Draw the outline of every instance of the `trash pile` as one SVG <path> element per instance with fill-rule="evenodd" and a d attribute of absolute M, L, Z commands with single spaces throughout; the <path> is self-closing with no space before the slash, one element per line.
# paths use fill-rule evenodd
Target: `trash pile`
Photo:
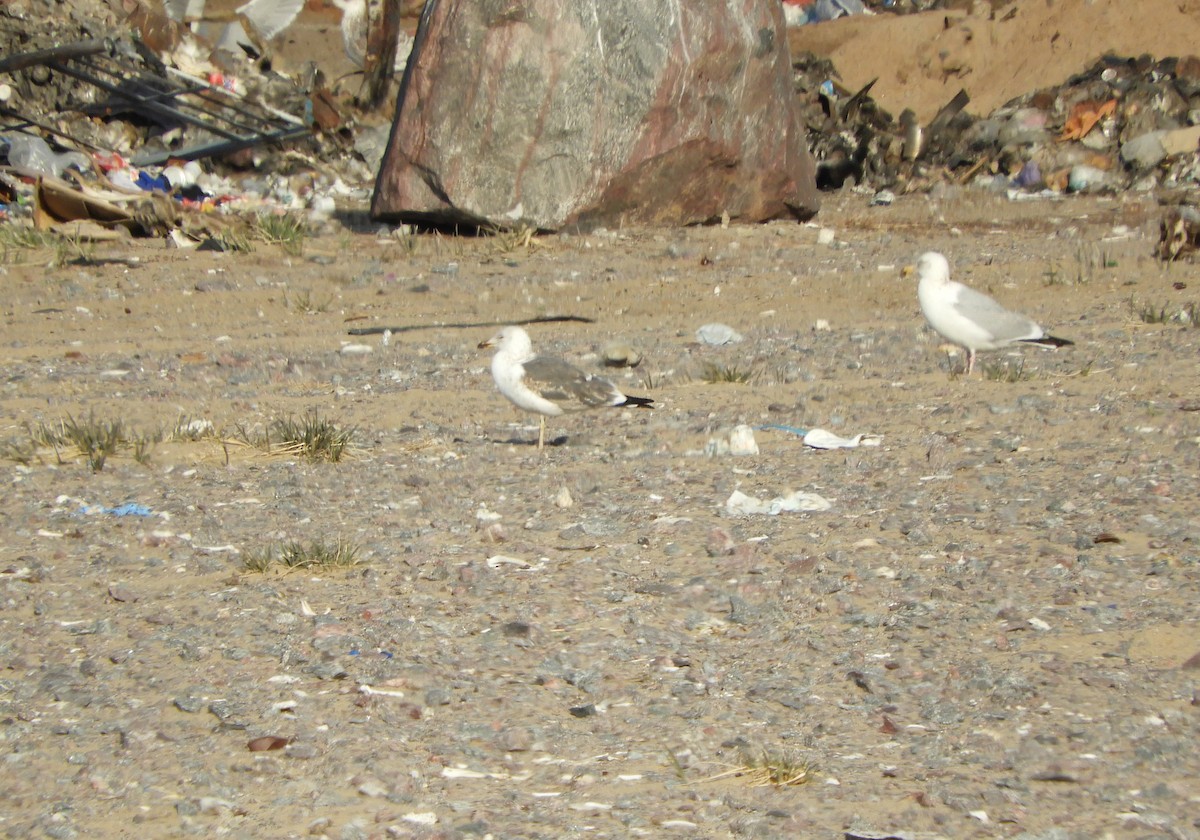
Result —
<path fill-rule="evenodd" d="M 0 9 L 0 164 L 0 220 L 30 219 L 42 230 L 69 228 L 74 235 L 172 235 L 182 245 L 193 239 L 194 214 L 297 212 L 319 226 L 342 204 L 366 207 L 390 126 L 387 115 L 365 113 L 350 97 L 332 89 L 314 62 L 287 74 L 273 67 L 260 45 L 299 11 L 299 0 L 256 0 L 241 7 L 205 39 L 181 15 L 198 0 L 84 0 L 64 7 L 52 0 L 12 0 Z M 969 96 L 959 91 L 928 124 L 920 125 L 908 109 L 895 118 L 872 100 L 871 85 L 845 90 L 831 61 L 806 53 L 792 58 L 821 189 L 856 188 L 884 205 L 897 194 L 926 191 L 944 184 L 970 185 L 1001 192 L 1014 200 L 1071 193 L 1145 191 L 1168 196 L 1176 208 L 1164 224 L 1159 256 L 1179 260 L 1200 248 L 1200 211 L 1194 210 L 1200 167 L 1200 58 L 1107 57 L 1061 85 L 1025 94 L 982 118 L 968 114 Z M 900 14 L 926 7 L 935 0 L 782 0 L 804 25 L 847 14 Z M 364 43 L 348 25 L 362 26 L 368 0 L 329 0 L 344 12 L 342 39 L 363 58 Z M 405 14 L 420 10 L 421 2 L 405 0 Z"/>
<path fill-rule="evenodd" d="M 273 69 L 269 57 L 255 51 L 255 43 L 273 33 L 267 22 L 239 13 L 216 30 L 212 42 L 138 0 L 115 0 L 111 10 L 100 2 L 72 4 L 66 24 L 47 0 L 22 0 L 0 8 L 0 164 L 0 219 L 29 218 L 38 229 L 103 240 L 123 235 L 170 236 L 181 247 L 201 241 L 212 224 L 196 216 L 301 212 L 311 226 L 326 222 L 340 203 L 365 207 L 388 130 L 387 117 L 357 111 L 348 96 L 332 93 L 320 69 L 312 61 L 290 76 Z M 294 17 L 303 3 L 275 0 L 279 9 Z"/>
<path fill-rule="evenodd" d="M 797 83 L 818 164 L 820 185 L 830 189 L 853 185 L 878 191 L 910 192 L 927 190 L 936 182 L 980 185 L 1012 194 L 1014 198 L 1050 193 L 1167 189 L 1195 191 L 1200 177 L 1200 58 L 1103 57 L 1090 69 L 1057 87 L 1032 92 L 1009 102 L 983 119 L 965 113 L 970 98 L 962 90 L 925 126 L 917 125 L 910 110 L 895 119 L 870 98 L 871 83 L 854 92 L 839 85 L 835 68 L 827 61 L 809 54 L 793 57 Z"/>

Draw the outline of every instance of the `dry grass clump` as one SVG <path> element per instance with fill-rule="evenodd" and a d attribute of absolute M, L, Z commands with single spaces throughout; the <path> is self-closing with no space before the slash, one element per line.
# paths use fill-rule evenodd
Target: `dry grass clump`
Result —
<path fill-rule="evenodd" d="M 815 779 L 817 768 L 809 760 L 800 758 L 785 752 L 775 752 L 763 749 L 756 753 L 744 751 L 737 765 L 726 771 L 702 780 L 708 782 L 729 778 L 743 778 L 753 786 L 773 786 L 778 787 L 803 785 Z"/>
<path fill-rule="evenodd" d="M 351 568 L 361 564 L 358 545 L 339 539 L 333 542 L 315 541 L 304 543 L 295 541 L 282 544 L 270 544 L 264 547 L 247 553 L 244 560 L 246 570 L 262 573 L 277 567 L 286 570 L 326 570 Z"/>
<path fill-rule="evenodd" d="M 44 449 L 53 451 L 56 463 L 62 464 L 76 457 L 84 457 L 92 472 L 101 472 L 110 456 L 129 450 L 137 463 L 148 464 L 153 446 L 161 440 L 161 435 L 148 435 L 132 431 L 119 419 L 97 418 L 93 412 L 84 420 L 69 415 L 54 425 L 39 422 L 36 426 L 26 425 L 26 437 L 11 439 L 0 444 L 0 456 L 27 465 L 40 458 Z"/>

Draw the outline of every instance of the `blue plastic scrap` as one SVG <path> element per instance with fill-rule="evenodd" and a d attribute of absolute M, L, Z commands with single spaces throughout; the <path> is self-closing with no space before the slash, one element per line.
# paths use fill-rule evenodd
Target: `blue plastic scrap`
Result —
<path fill-rule="evenodd" d="M 106 514 L 120 517 L 131 516 L 148 517 L 153 515 L 152 510 L 147 506 L 134 503 L 125 503 L 114 507 L 81 504 L 81 512 L 86 515 Z"/>

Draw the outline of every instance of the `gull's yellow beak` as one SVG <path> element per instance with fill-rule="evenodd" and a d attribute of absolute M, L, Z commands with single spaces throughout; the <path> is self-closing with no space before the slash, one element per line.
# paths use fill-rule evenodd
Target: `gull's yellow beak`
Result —
<path fill-rule="evenodd" d="M 916 268 L 915 264 L 910 264 L 904 266 L 901 270 L 900 275 L 902 279 L 906 279 L 912 276 L 916 272 Z"/>

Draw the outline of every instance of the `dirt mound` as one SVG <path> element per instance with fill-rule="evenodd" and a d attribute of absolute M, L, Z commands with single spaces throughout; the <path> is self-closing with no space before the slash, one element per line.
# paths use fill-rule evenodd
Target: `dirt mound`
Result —
<path fill-rule="evenodd" d="M 971 12 L 928 12 L 899 17 L 890 15 L 858 16 L 792 29 L 788 35 L 793 55 L 806 50 L 831 59 L 846 87 L 853 90 L 878 77 L 871 95 L 894 115 L 908 106 L 924 123 L 961 88 L 971 96 L 968 112 L 983 116 L 1016 96 L 1060 83 L 1088 67 L 1104 54 L 1169 56 L 1194 53 L 1200 43 L 1200 0 L 1147 0 L 1137 3 L 1114 0 L 1020 0 L 1007 6 L 978 2 Z"/>

